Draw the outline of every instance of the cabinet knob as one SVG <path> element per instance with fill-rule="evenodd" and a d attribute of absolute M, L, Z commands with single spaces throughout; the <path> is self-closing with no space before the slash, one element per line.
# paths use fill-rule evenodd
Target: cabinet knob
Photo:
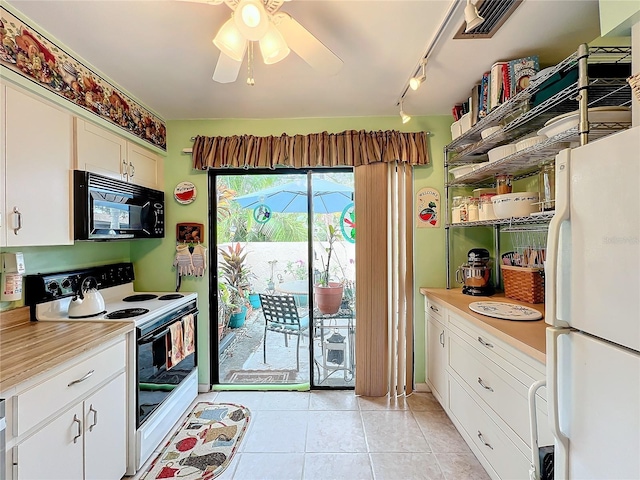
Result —
<path fill-rule="evenodd" d="M 126 159 L 123 159 L 122 161 L 121 170 L 121 174 L 124 178 L 125 180 L 128 179 L 129 175 L 128 167 Z"/>
<path fill-rule="evenodd" d="M 74 444 L 78 442 L 76 441 L 81 437 L 82 433 L 82 424 L 80 418 L 79 420 L 76 414 L 74 414 L 74 417 L 73 422 L 76 423 L 77 427 L 77 434 L 74 436 L 73 441 Z"/>
<path fill-rule="evenodd" d="M 130 161 L 129 163 L 129 178 L 133 178 L 135 175 L 135 167 Z"/>
<path fill-rule="evenodd" d="M 16 206 L 14 206 L 12 214 L 13 214 L 12 223 L 12 227 L 11 227 L 13 230 L 15 235 L 18 235 L 18 231 L 22 228 L 22 215 L 21 213 Z"/>
<path fill-rule="evenodd" d="M 69 387 L 82 382 L 86 380 L 94 374 L 94 370 L 90 370 L 89 372 L 79 379 L 74 380 L 69 383 L 68 386 Z"/>
<path fill-rule="evenodd" d="M 94 419 L 93 417 L 93 422 L 89 427 L 89 431 L 91 432 L 98 422 L 98 413 L 96 409 L 94 409 L 92 404 L 91 404 L 89 409 L 89 413 L 93 413 Z"/>
<path fill-rule="evenodd" d="M 493 450 L 493 447 L 489 443 L 485 441 L 481 432 L 479 429 L 477 435 L 481 442 L 486 446 Z"/>
<path fill-rule="evenodd" d="M 483 381 L 481 377 L 478 377 L 477 382 L 485 389 L 491 392 L 494 392 L 493 388 L 489 386 L 486 385 Z"/>

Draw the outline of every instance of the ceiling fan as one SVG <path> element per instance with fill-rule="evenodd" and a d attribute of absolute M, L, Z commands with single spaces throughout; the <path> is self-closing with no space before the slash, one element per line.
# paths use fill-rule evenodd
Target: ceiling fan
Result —
<path fill-rule="evenodd" d="M 288 14 L 279 10 L 285 0 L 190 0 L 217 5 L 224 3 L 232 10 L 231 18 L 224 23 L 212 41 L 221 50 L 212 79 L 222 84 L 233 82 L 237 79 L 247 49 L 250 49 L 249 60 L 251 63 L 253 42 L 257 42 L 265 64 L 274 64 L 285 58 L 292 50 L 314 69 L 329 75 L 334 75 L 339 71 L 344 62 L 299 23 Z"/>

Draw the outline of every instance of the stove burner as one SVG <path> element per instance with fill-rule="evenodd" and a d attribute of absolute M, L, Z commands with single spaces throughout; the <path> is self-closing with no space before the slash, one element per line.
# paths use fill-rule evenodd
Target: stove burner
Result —
<path fill-rule="evenodd" d="M 157 298 L 157 295 L 153 294 L 138 294 L 134 295 L 128 296 L 123 299 L 123 301 L 128 302 L 136 302 L 150 300 Z"/>
<path fill-rule="evenodd" d="M 159 300 L 172 300 L 182 298 L 184 297 L 184 295 L 177 293 L 173 293 L 175 294 L 167 294 L 162 296 L 157 299 Z"/>
<path fill-rule="evenodd" d="M 108 314 L 104 317 L 111 319 L 122 319 L 142 315 L 148 313 L 150 309 L 140 308 L 132 308 L 130 309 L 124 309 L 115 311 Z"/>

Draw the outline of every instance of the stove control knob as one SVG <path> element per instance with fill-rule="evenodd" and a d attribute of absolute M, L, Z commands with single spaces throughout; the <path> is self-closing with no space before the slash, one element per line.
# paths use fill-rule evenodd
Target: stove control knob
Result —
<path fill-rule="evenodd" d="M 60 287 L 57 281 L 50 281 L 47 285 L 47 287 L 46 287 L 49 292 L 55 295 L 57 293 L 58 293 Z"/>
<path fill-rule="evenodd" d="M 71 287 L 72 285 L 71 280 L 67 277 L 62 280 L 61 286 L 65 289 L 67 289 Z"/>

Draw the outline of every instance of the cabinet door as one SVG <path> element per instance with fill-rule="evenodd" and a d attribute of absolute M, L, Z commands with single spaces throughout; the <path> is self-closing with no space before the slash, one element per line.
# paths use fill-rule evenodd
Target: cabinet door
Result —
<path fill-rule="evenodd" d="M 6 219 L 5 197 L 6 193 L 5 182 L 6 177 L 5 168 L 5 159 L 6 131 L 5 127 L 6 123 L 6 90 L 4 85 L 0 83 L 0 247 L 6 246 Z"/>
<path fill-rule="evenodd" d="M 82 404 L 78 404 L 64 413 L 30 437 L 15 447 L 17 451 L 17 480 L 83 480 L 83 440 L 82 436 L 83 418 Z"/>
<path fill-rule="evenodd" d="M 6 228 L 8 246 L 26 246 L 72 244 L 71 207 L 72 129 L 72 116 L 32 96 L 7 86 L 6 91 L 6 197 L 4 221 Z M 18 214 L 12 213 L 14 209 L 20 212 L 21 227 L 15 234 L 12 227 L 17 225 Z"/>
<path fill-rule="evenodd" d="M 128 141 L 127 146 L 128 174 L 130 182 L 151 188 L 163 190 L 162 179 L 162 157 L 149 150 Z"/>
<path fill-rule="evenodd" d="M 443 325 L 429 316 L 427 316 L 427 378 L 433 390 L 434 395 L 446 409 L 446 402 L 445 397 L 447 390 L 446 366 L 447 362 L 446 354 L 447 334 L 446 330 Z"/>
<path fill-rule="evenodd" d="M 76 117 L 75 122 L 75 138 L 76 142 L 75 157 L 76 169 L 89 171 L 120 180 L 127 180 L 127 144 L 126 140 L 92 123 Z"/>
<path fill-rule="evenodd" d="M 84 401 L 85 461 L 85 477 L 92 480 L 109 479 L 118 479 L 125 475 L 126 467 L 126 393 L 125 373 L 124 372 Z"/>

